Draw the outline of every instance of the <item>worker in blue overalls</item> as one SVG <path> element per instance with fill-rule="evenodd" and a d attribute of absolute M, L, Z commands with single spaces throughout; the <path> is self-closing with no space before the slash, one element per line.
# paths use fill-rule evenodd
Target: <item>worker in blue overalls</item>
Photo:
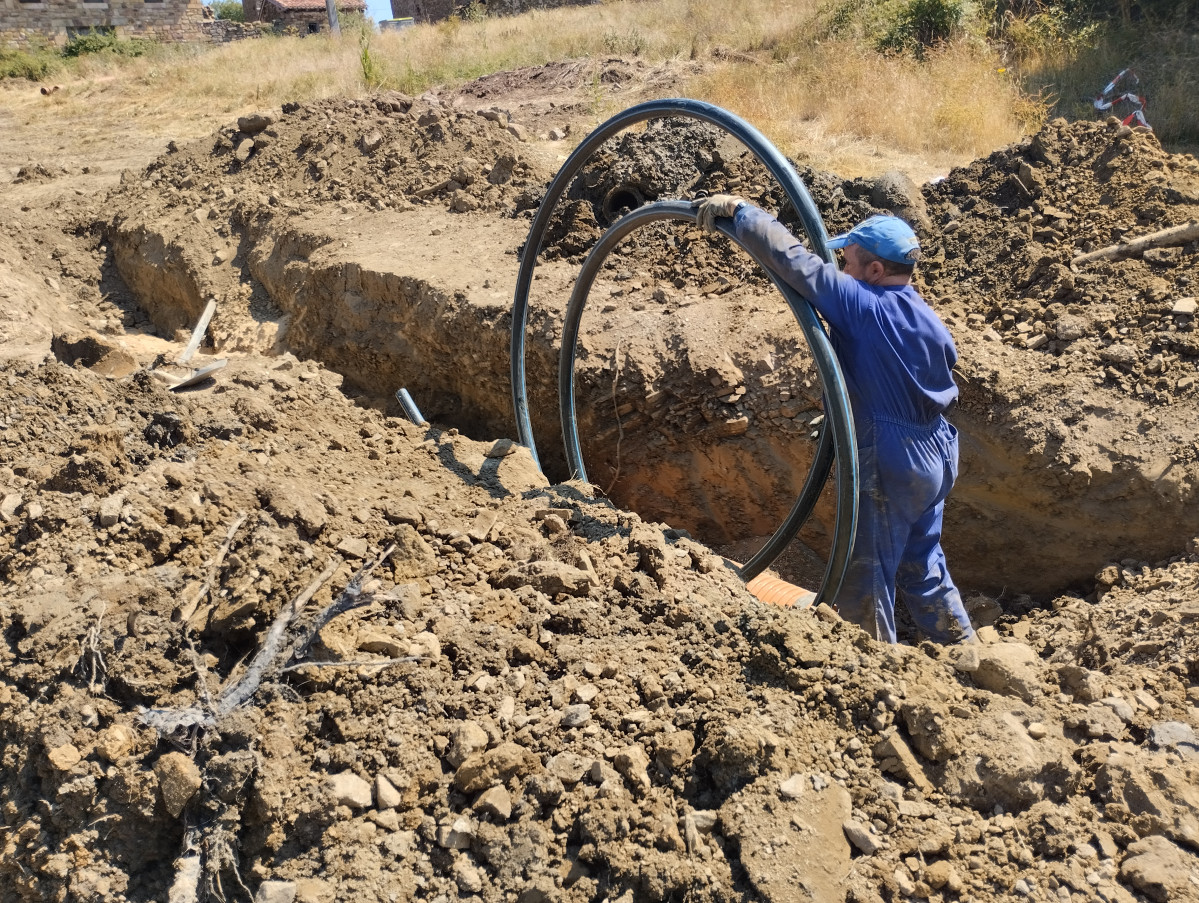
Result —
<path fill-rule="evenodd" d="M 738 240 L 771 270 L 810 301 L 826 322 L 845 378 L 855 422 L 861 486 L 853 554 L 835 604 L 841 615 L 881 641 L 896 642 L 895 611 L 896 587 L 918 628 L 935 642 L 974 642 L 975 636 L 959 592 L 951 579 L 940 541 L 944 502 L 958 474 L 958 431 L 942 416 L 959 395 L 951 372 L 958 356 L 948 329 L 911 285 L 920 242 L 908 224 L 893 216 L 872 216 L 845 234 L 830 239 L 827 246 L 844 252 L 844 272 L 808 251 L 778 220 L 739 197 L 717 195 L 696 202 L 699 224 L 711 232 L 718 217 L 732 217 L 732 229 Z"/>

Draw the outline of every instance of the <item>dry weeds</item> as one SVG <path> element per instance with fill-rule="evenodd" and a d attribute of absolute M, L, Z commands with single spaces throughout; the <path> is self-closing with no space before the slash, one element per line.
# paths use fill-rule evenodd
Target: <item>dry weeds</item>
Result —
<path fill-rule="evenodd" d="M 851 177 L 901 165 L 917 177 L 929 177 L 1015 139 L 1039 118 L 1042 109 L 1028 100 L 987 50 L 963 44 L 932 55 L 926 63 L 882 56 L 847 42 L 786 41 L 779 40 L 803 32 L 820 12 L 816 1 L 747 0 L 729 17 L 727 5 L 710 0 L 625 1 L 533 12 L 520 17 L 448 22 L 377 34 L 351 27 L 341 37 L 276 37 L 208 49 L 174 48 L 136 59 L 81 61 L 78 77 L 49 99 L 10 87 L 0 88 L 0 100 L 27 126 L 54 117 L 84 136 L 94 130 L 97 142 L 112 128 L 172 128 L 181 140 L 201 136 L 245 111 L 335 96 L 359 97 L 376 88 L 417 93 L 438 84 L 453 86 L 487 73 L 569 58 L 635 57 L 653 63 L 682 59 L 715 60 L 716 66 L 680 92 L 725 107 L 754 123 L 791 155 Z M 620 107 L 597 85 L 593 109 L 597 123 Z M 370 87 L 364 77 L 363 49 L 371 58 Z M 101 124 L 93 114 L 99 106 L 110 112 Z"/>

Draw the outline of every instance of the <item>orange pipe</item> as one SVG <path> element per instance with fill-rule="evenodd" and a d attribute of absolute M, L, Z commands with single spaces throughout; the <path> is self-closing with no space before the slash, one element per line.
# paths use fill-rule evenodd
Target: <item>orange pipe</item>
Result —
<path fill-rule="evenodd" d="M 779 607 L 804 609 L 810 607 L 815 599 L 815 593 L 762 572 L 746 584 L 746 589 L 761 602 Z"/>

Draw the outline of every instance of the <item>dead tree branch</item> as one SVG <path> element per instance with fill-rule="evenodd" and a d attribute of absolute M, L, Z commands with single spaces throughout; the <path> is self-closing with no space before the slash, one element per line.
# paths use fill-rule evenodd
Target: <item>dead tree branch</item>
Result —
<path fill-rule="evenodd" d="M 370 602 L 373 597 L 369 594 L 362 594 L 362 584 L 372 571 L 395 551 L 396 546 L 392 544 L 373 562 L 365 566 L 356 573 L 340 596 L 317 615 L 302 641 L 296 645 L 290 657 L 293 662 L 301 658 L 307 653 L 308 648 L 325 625 L 336 616 Z"/>
<path fill-rule="evenodd" d="M 340 558 L 335 558 L 331 564 L 294 600 L 282 609 L 269 630 L 261 648 L 251 663 L 242 679 L 221 693 L 218 698 L 216 708 L 218 715 L 226 714 L 251 699 L 280 650 L 287 627 L 292 623 L 315 593 L 332 577 L 342 562 Z M 342 596 L 354 585 L 352 580 Z"/>
<path fill-rule="evenodd" d="M 1193 221 L 1148 234 L 1129 242 L 1112 245 L 1074 257 L 1071 261 L 1072 267 L 1100 259 L 1118 259 L 1138 255 L 1151 248 L 1183 245 L 1193 240 L 1199 240 L 1199 221 Z"/>
<path fill-rule="evenodd" d="M 296 621 L 307 603 L 333 575 L 343 562 L 338 557 L 291 602 L 283 607 L 276 617 L 261 646 L 242 678 L 221 692 L 214 703 L 206 698 L 202 704 L 185 708 L 144 710 L 140 716 L 142 721 L 155 729 L 160 735 L 176 741 L 194 735 L 200 730 L 213 727 L 219 720 L 250 700 L 281 657 L 286 661 L 293 661 L 303 656 L 321 629 L 335 617 L 371 601 L 374 595 L 362 592 L 362 584 L 372 571 L 395 551 L 394 543 L 379 558 L 363 567 L 356 573 L 336 600 L 319 613 L 303 637 L 284 658 L 280 655 L 287 629 Z"/>

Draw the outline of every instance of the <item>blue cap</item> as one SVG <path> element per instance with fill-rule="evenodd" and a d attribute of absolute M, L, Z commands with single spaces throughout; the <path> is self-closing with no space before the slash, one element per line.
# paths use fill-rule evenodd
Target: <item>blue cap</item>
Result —
<path fill-rule="evenodd" d="M 856 244 L 878 257 L 890 261 L 903 264 L 913 264 L 918 260 L 920 248 L 918 238 L 908 224 L 895 216 L 885 215 L 873 215 L 846 233 L 830 238 L 826 246 L 831 249 L 843 248 L 849 244 Z"/>

